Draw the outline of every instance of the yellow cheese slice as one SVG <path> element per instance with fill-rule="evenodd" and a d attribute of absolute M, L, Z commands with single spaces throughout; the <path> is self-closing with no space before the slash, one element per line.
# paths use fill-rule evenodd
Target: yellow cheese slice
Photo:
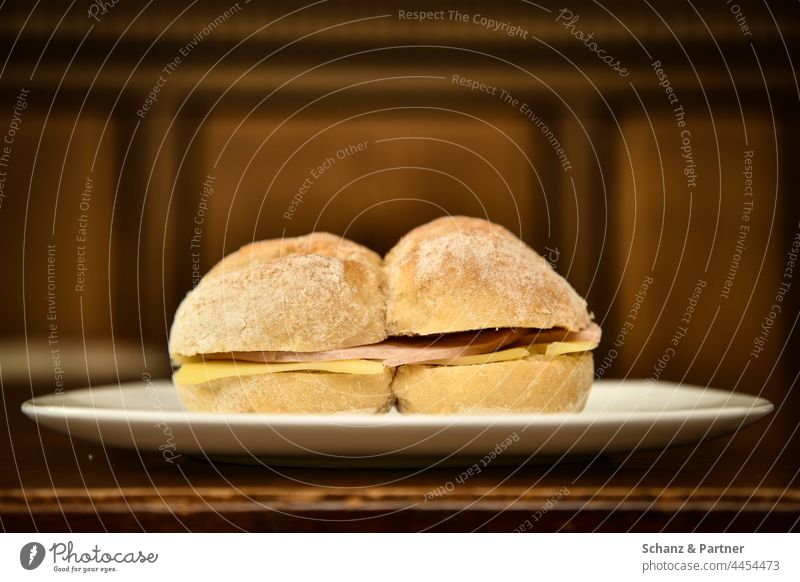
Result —
<path fill-rule="evenodd" d="M 473 365 L 522 359 L 532 354 L 540 354 L 552 357 L 569 353 L 589 351 L 600 345 L 594 342 L 553 342 L 548 344 L 535 344 L 526 348 L 515 348 L 497 351 L 493 353 L 464 356 L 450 360 L 438 360 L 427 363 L 436 365 Z"/>
<path fill-rule="evenodd" d="M 349 360 L 297 363 L 257 363 L 209 360 L 205 362 L 197 362 L 185 363 L 174 375 L 175 382 L 185 385 L 198 384 L 221 378 L 283 372 L 300 371 L 320 371 L 347 374 L 382 374 L 385 368 L 381 362 L 365 360 Z"/>
<path fill-rule="evenodd" d="M 456 366 L 461 365 L 470 365 L 483 364 L 521 359 L 529 356 L 529 351 L 525 348 L 513 348 L 511 349 L 503 350 L 487 354 L 479 354 L 459 357 L 451 360 L 438 360 L 427 362 L 431 364 Z"/>
<path fill-rule="evenodd" d="M 556 356 L 570 353 L 590 351 L 597 347 L 599 344 L 595 342 L 554 342 L 547 344 L 544 354 L 548 356 Z"/>

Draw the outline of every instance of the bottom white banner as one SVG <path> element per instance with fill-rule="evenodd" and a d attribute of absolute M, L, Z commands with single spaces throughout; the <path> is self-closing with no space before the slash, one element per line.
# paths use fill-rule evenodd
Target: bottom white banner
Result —
<path fill-rule="evenodd" d="M 667 579 L 726 580 L 800 580 L 797 534 L 396 534 L 97 534 L 0 534 L 0 571 L 2 580 L 137 580 L 196 575 L 204 580 L 217 576 L 268 579 L 297 579 L 415 581 L 441 576 L 453 580 L 540 579 L 545 576 L 573 579 L 578 576 L 618 580 Z"/>

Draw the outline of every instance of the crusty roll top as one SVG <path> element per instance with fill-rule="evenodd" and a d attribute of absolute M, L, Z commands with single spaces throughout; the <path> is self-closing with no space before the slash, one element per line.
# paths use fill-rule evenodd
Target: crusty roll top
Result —
<path fill-rule="evenodd" d="M 502 226 L 478 218 L 444 217 L 412 230 L 396 244 L 383 261 L 376 253 L 352 241 L 325 232 L 301 237 L 254 242 L 221 260 L 186 297 L 178 309 L 170 336 L 170 352 L 174 359 L 224 352 L 312 352 L 377 343 L 392 335 L 425 335 L 494 328 L 563 328 L 577 332 L 592 323 L 585 301 L 543 258 Z"/>
<path fill-rule="evenodd" d="M 220 261 L 184 299 L 177 311 L 170 336 L 170 354 L 176 359 L 202 354 L 239 351 L 316 351 L 376 343 L 385 339 L 385 298 L 380 256 L 361 245 L 334 235 L 322 232 L 296 238 L 269 240 L 250 244 Z"/>
<path fill-rule="evenodd" d="M 566 280 L 553 270 L 547 261 L 503 227 L 480 219 L 456 216 L 441 218 L 412 230 L 400 240 L 386 256 L 384 266 L 388 284 L 387 327 L 388 335 L 423 335 L 489 328 L 523 327 L 547 329 L 555 326 L 577 331 L 589 325 L 591 318 L 584 299 L 579 296 Z"/>

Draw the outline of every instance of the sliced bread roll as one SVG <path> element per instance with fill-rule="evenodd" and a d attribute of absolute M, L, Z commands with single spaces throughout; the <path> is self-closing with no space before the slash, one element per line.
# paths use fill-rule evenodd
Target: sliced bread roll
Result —
<path fill-rule="evenodd" d="M 542 257 L 503 227 L 481 219 L 453 216 L 438 219 L 410 231 L 387 254 L 384 261 L 387 283 L 387 330 L 390 335 L 432 336 L 460 331 L 505 328 L 561 329 L 577 332 L 593 324 L 585 301 Z M 395 376 L 393 387 L 400 412 L 412 413 L 554 412 L 573 412 L 583 409 L 593 378 L 592 354 L 583 346 L 579 352 L 550 356 L 538 353 L 522 354 L 518 360 L 460 365 L 402 365 Z"/>
<path fill-rule="evenodd" d="M 321 232 L 302 237 L 255 242 L 222 259 L 185 298 L 179 307 L 170 334 L 169 349 L 174 362 L 200 368 L 200 379 L 204 370 L 221 368 L 217 360 L 237 352 L 310 352 L 371 344 L 385 340 L 385 300 L 381 258 L 369 249 L 341 237 Z M 304 371 L 272 372 L 277 367 L 263 366 L 264 373 L 253 373 L 253 366 L 243 367 L 247 375 L 236 374 L 236 362 L 231 361 L 227 376 L 215 378 L 209 370 L 207 382 L 197 382 L 198 373 L 175 375 L 175 381 L 184 404 L 190 410 L 225 412 L 375 412 L 386 410 L 394 400 L 390 389 L 391 371 L 378 368 L 378 372 L 366 374 L 343 373 L 315 370 L 312 364 Z"/>

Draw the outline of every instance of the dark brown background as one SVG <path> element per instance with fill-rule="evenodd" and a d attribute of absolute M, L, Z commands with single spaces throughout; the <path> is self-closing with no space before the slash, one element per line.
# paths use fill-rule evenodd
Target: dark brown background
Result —
<path fill-rule="evenodd" d="M 749 355 L 774 299 L 798 225 L 798 84 L 789 59 L 796 61 L 800 22 L 793 7 L 741 1 L 751 35 L 744 35 L 725 3 L 573 3 L 577 25 L 631 71 L 625 79 L 616 74 L 554 20 L 562 4 L 545 4 L 551 12 L 520 2 L 438 5 L 513 23 L 530 32 L 526 41 L 470 23 L 402 21 L 396 9 L 415 10 L 415 4 L 325 2 L 275 21 L 298 6 L 290 3 L 246 4 L 184 57 L 144 119 L 136 115 L 163 69 L 198 32 L 232 4 L 170 2 L 144 9 L 123 1 L 93 22 L 82 5 L 70 10 L 11 2 L 0 8 L 0 132 L 4 132 L 20 88 L 30 89 L 29 104 L 13 144 L 0 219 L 4 274 L 0 290 L 0 348 L 5 414 L 18 432 L 31 428 L 17 410 L 26 397 L 55 390 L 47 318 L 47 244 L 56 243 L 56 295 L 58 335 L 67 387 L 170 374 L 164 347 L 173 312 L 192 284 L 191 236 L 206 175 L 215 177 L 199 249 L 201 272 L 248 240 L 303 234 L 315 229 L 341 233 L 384 253 L 409 228 L 446 213 L 486 216 L 508 227 L 551 259 L 589 303 L 606 333 L 595 362 L 609 356 L 645 276 L 654 278 L 635 323 L 605 377 L 648 377 L 668 346 L 698 278 L 707 282 L 692 323 L 660 378 L 763 395 L 776 403 L 776 413 L 733 439 L 734 448 L 763 462 L 761 480 L 784 491 L 797 481 L 797 353 L 798 280 L 794 280 L 759 358 Z M 542 117 L 565 149 L 573 168 L 565 173 L 539 128 L 502 99 L 452 84 L 454 74 L 504 88 Z M 660 60 L 684 108 L 698 174 L 696 189 L 687 190 L 676 122 L 650 64 Z M 733 256 L 742 213 L 744 150 L 753 150 L 754 204 L 742 258 L 728 300 L 719 297 Z M 86 289 L 76 293 L 78 206 L 87 176 L 94 182 L 88 225 Z M 367 141 L 367 149 L 338 162 L 315 182 L 290 221 L 283 214 L 308 173 L 343 146 Z M 7 486 L 25 488 L 25 473 Z"/>

